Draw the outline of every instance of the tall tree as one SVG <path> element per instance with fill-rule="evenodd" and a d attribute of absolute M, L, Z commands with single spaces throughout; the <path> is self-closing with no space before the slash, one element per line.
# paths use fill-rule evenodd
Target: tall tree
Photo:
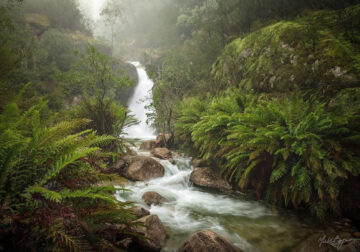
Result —
<path fill-rule="evenodd" d="M 105 17 L 105 22 L 110 26 L 111 46 L 111 52 L 113 56 L 114 46 L 114 40 L 116 36 L 116 33 L 115 29 L 116 25 L 122 20 L 123 16 L 123 11 L 124 5 L 123 1 L 109 0 L 107 4 L 103 10 L 102 9 L 101 15 Z"/>
<path fill-rule="evenodd" d="M 117 69 L 116 62 L 109 56 L 101 53 L 93 46 L 89 44 L 86 55 L 82 55 L 81 60 L 73 66 L 72 70 L 68 73 L 65 76 L 72 86 L 77 86 L 77 89 L 80 89 L 84 98 L 84 102 L 88 104 L 89 111 L 95 114 L 92 119 L 97 118 L 96 128 L 100 134 L 112 134 L 112 124 L 108 125 L 106 116 L 107 112 L 111 107 L 113 103 L 115 94 L 115 89 L 126 86 L 132 85 L 132 81 L 127 77 L 120 77 L 120 70 Z"/>

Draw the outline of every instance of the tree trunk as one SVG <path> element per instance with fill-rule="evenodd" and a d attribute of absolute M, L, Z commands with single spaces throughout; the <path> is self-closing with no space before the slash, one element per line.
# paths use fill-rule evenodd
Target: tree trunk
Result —
<path fill-rule="evenodd" d="M 111 27 L 111 57 L 113 57 L 114 45 L 114 25 L 112 22 Z"/>
<path fill-rule="evenodd" d="M 101 128 L 101 132 L 98 133 L 102 134 L 100 135 L 105 134 L 105 114 L 103 101 L 100 101 L 100 118 Z"/>
<path fill-rule="evenodd" d="M 167 133 L 171 133 L 171 125 L 172 113 L 172 109 L 170 109 L 168 118 L 167 123 Z"/>

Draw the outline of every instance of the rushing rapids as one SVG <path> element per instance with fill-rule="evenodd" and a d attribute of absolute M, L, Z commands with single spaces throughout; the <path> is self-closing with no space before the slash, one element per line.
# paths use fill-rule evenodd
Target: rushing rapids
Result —
<path fill-rule="evenodd" d="M 293 247 L 305 237 L 314 231 L 310 224 L 303 220 L 299 221 L 297 217 L 285 212 L 279 212 L 260 202 L 247 199 L 242 195 L 225 195 L 214 192 L 210 192 L 193 186 L 189 181 L 190 174 L 194 168 L 190 165 L 191 158 L 178 154 L 174 155 L 175 165 L 166 160 L 159 161 L 165 168 L 165 177 L 154 179 L 150 181 L 131 183 L 125 187 L 131 191 L 118 193 L 117 198 L 121 201 L 131 201 L 140 206 L 159 216 L 160 220 L 171 230 L 164 251 L 178 249 L 185 240 L 193 233 L 201 230 L 210 229 L 225 237 L 245 251 L 286 251 Z M 148 77 L 144 68 L 137 62 L 132 62 L 137 69 L 139 77 L 139 82 L 129 104 L 129 108 L 141 122 L 128 130 L 129 137 L 142 140 L 154 138 L 153 129 L 146 124 L 146 107 L 151 101 L 151 90 L 153 83 Z M 143 202 L 142 195 L 149 191 L 155 191 L 170 200 L 160 206 L 153 206 L 149 207 Z M 137 148 L 139 155 L 151 156 L 148 151 L 141 151 Z"/>

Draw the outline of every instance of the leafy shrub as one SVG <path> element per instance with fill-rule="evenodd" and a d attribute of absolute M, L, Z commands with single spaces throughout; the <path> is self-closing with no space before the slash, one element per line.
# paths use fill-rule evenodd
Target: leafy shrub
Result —
<path fill-rule="evenodd" d="M 113 195 L 116 191 L 113 186 L 99 186 L 99 182 L 117 179 L 115 175 L 106 175 L 99 172 L 102 165 L 102 160 L 110 155 L 102 152 L 100 146 L 105 145 L 114 140 L 112 136 L 98 136 L 91 130 L 75 132 L 90 121 L 83 119 L 61 122 L 51 126 L 40 115 L 45 105 L 45 101 L 20 114 L 16 103 L 11 103 L 0 116 L 0 227 L 1 233 L 0 246 L 4 249 L 9 251 L 34 249 L 70 251 L 85 250 L 102 250 L 114 247 L 112 243 L 101 236 L 106 224 L 130 224 L 134 217 L 126 208 L 128 204 L 118 202 Z"/>
<path fill-rule="evenodd" d="M 92 121 L 85 125 L 87 129 L 97 130 L 95 131 L 99 132 L 102 128 L 102 120 L 104 120 L 105 134 L 113 136 L 114 140 L 105 148 L 118 153 L 125 153 L 127 150 L 127 146 L 132 142 L 128 139 L 126 139 L 125 129 L 139 122 L 133 116 L 128 114 L 126 108 L 110 99 L 104 99 L 104 108 L 102 112 L 101 105 L 97 99 L 89 99 L 85 99 L 77 106 L 71 112 L 71 118 L 86 118 Z"/>
<path fill-rule="evenodd" d="M 264 197 L 277 205 L 308 206 L 315 215 L 321 218 L 327 213 L 339 213 L 339 194 L 340 188 L 350 176 L 358 176 L 360 171 L 360 160 L 356 152 L 359 148 L 357 139 L 360 135 L 357 126 L 359 119 L 359 106 L 348 107 L 346 94 L 336 98 L 337 104 L 329 106 L 325 103 L 320 102 L 315 97 L 307 100 L 300 95 L 296 93 L 287 98 L 266 98 L 246 96 L 240 96 L 233 93 L 229 93 L 223 97 L 213 99 L 206 111 L 202 113 L 200 119 L 195 119 L 186 124 L 188 116 L 196 110 L 184 110 L 177 123 L 179 133 L 189 135 L 191 130 L 191 139 L 204 158 L 216 161 L 222 173 L 229 181 L 237 183 L 243 189 L 255 189 L 259 197 Z"/>
<path fill-rule="evenodd" d="M 177 109 L 176 113 L 178 118 L 175 124 L 175 133 L 177 138 L 176 142 L 180 143 L 184 149 L 189 149 L 193 152 L 193 143 L 191 140 L 192 129 L 193 125 L 200 121 L 201 116 L 207 108 L 207 102 L 201 101 L 197 98 L 185 98 Z"/>
<path fill-rule="evenodd" d="M 125 112 L 123 108 L 114 102 L 116 90 L 121 87 L 130 86 L 134 83 L 126 76 L 121 76 L 116 66 L 116 62 L 109 56 L 100 52 L 93 45 L 88 45 L 87 51 L 86 55 L 82 55 L 79 61 L 73 65 L 70 71 L 66 73 L 59 73 L 58 77 L 64 81 L 64 91 L 71 96 L 69 97 L 80 96 L 79 98 L 82 102 L 80 109 L 81 113 L 86 117 L 93 120 L 93 129 L 96 129 L 99 134 L 109 134 L 113 135 L 115 129 L 113 127 L 122 116 L 125 120 Z M 119 113 L 124 114 L 124 116 L 119 114 Z"/>

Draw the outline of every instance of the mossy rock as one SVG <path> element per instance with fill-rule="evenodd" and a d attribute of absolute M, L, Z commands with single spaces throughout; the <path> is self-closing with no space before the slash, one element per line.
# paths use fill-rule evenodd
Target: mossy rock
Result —
<path fill-rule="evenodd" d="M 46 28 L 50 27 L 51 24 L 49 18 L 45 15 L 40 14 L 36 13 L 30 13 L 26 15 L 25 19 L 28 24 L 32 25 L 37 27 Z"/>
<path fill-rule="evenodd" d="M 323 91 L 359 86 L 360 76 L 360 5 L 351 8 L 338 11 L 324 11 L 314 12 L 307 16 L 288 21 L 282 21 L 271 25 L 237 39 L 225 47 L 224 51 L 213 66 L 212 73 L 216 80 L 224 86 L 237 86 L 244 90 L 251 92 L 286 92 L 298 87 L 302 89 L 317 89 Z"/>
<path fill-rule="evenodd" d="M 85 52 L 86 48 L 87 48 L 88 44 L 90 44 L 94 46 L 101 52 L 110 55 L 111 53 L 111 48 L 103 41 L 95 39 L 92 37 L 83 33 L 79 32 L 72 33 L 66 32 L 65 32 L 68 37 L 72 40 L 76 49 L 81 52 Z"/>

